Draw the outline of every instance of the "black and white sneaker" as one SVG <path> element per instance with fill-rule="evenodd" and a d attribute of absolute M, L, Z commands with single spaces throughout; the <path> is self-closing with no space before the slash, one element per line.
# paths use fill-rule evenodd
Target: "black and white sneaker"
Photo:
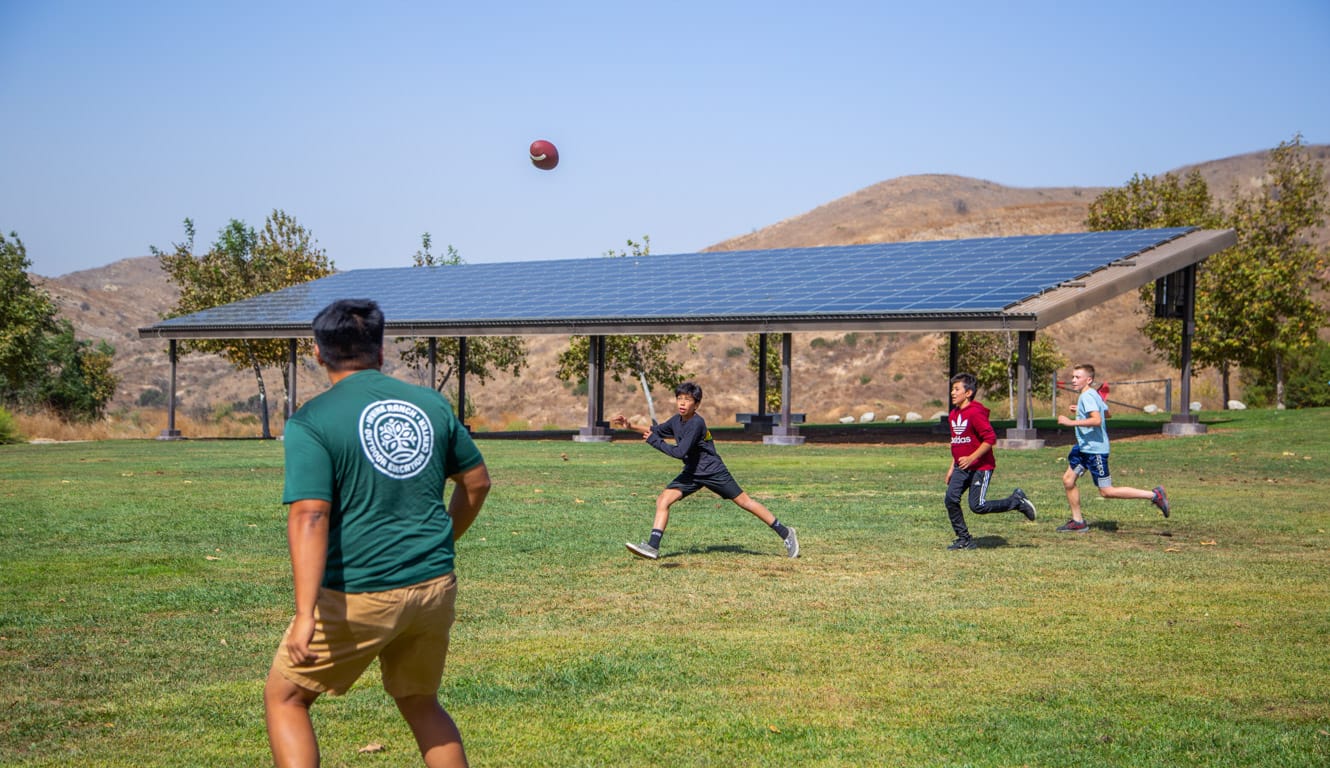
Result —
<path fill-rule="evenodd" d="M 626 545 L 627 549 L 637 556 L 642 558 L 654 560 L 659 558 L 659 553 L 658 548 L 652 546 L 647 543 L 636 543 L 628 542 Z"/>
<path fill-rule="evenodd" d="M 1018 510 L 1025 516 L 1027 520 L 1032 521 L 1036 520 L 1036 510 L 1035 506 L 1022 489 L 1016 488 L 1013 493 L 1019 499 Z"/>
<path fill-rule="evenodd" d="M 971 537 L 963 537 L 961 538 L 957 538 L 952 544 L 947 547 L 948 550 L 970 550 L 977 549 L 978 545 Z"/>

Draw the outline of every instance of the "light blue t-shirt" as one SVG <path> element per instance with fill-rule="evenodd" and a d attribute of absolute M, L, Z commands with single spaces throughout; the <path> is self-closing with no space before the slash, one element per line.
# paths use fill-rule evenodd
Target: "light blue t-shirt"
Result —
<path fill-rule="evenodd" d="M 1107 421 L 1108 407 L 1096 390 L 1087 388 L 1078 397 L 1076 416 L 1078 420 L 1088 418 L 1090 414 L 1096 411 L 1100 413 L 1100 425 L 1092 427 L 1075 426 L 1075 434 L 1079 448 L 1083 453 L 1107 455 L 1110 451 L 1106 425 Z"/>

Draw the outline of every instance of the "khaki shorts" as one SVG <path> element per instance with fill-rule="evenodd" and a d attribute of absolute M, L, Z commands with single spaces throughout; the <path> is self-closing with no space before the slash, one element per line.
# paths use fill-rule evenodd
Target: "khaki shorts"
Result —
<path fill-rule="evenodd" d="M 451 628 L 455 619 L 456 579 L 453 573 L 418 584 L 380 592 L 346 593 L 321 588 L 315 611 L 315 631 L 309 649 L 319 657 L 313 664 L 292 665 L 283 637 L 273 661 L 273 669 L 295 684 L 309 690 L 338 695 L 347 692 L 375 658 L 380 658 L 383 686 L 391 697 L 437 694 L 442 679 Z"/>

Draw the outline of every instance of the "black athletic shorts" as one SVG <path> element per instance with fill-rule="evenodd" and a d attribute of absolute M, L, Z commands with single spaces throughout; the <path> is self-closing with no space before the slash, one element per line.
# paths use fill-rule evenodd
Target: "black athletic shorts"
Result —
<path fill-rule="evenodd" d="M 682 491 L 684 498 L 704 487 L 709 489 L 724 499 L 732 500 L 744 492 L 728 471 L 723 470 L 712 474 L 701 476 L 688 472 L 682 472 L 668 484 L 666 488 L 674 488 Z"/>

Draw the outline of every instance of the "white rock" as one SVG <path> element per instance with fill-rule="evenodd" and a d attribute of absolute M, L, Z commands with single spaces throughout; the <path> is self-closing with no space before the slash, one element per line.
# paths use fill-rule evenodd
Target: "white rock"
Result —
<path fill-rule="evenodd" d="M 1144 412 L 1148 414 L 1155 414 L 1160 410 L 1158 406 L 1154 404 L 1147 404 L 1143 409 Z"/>
<path fill-rule="evenodd" d="M 856 419 L 852 416 L 846 416 L 838 419 L 839 423 L 846 424 L 854 423 Z"/>
<path fill-rule="evenodd" d="M 1230 400 L 1226 403 L 1229 410 L 1246 410 L 1247 406 L 1243 402 L 1236 400 Z"/>
<path fill-rule="evenodd" d="M 902 416 L 894 414 L 886 417 L 885 421 L 889 423 L 898 423 L 902 421 Z"/>
<path fill-rule="evenodd" d="M 905 422 L 917 422 L 922 420 L 923 418 L 920 414 L 916 412 L 910 411 L 905 416 Z"/>
<path fill-rule="evenodd" d="M 1199 401 L 1194 401 L 1190 403 L 1190 410 L 1194 411 L 1198 411 L 1202 410 L 1202 403 Z"/>
<path fill-rule="evenodd" d="M 859 421 L 862 423 L 867 423 L 875 421 L 875 412 L 865 412 L 860 416 Z"/>
<path fill-rule="evenodd" d="M 938 422 L 949 416 L 948 412 L 944 411 L 936 411 L 930 418 L 931 421 Z"/>

